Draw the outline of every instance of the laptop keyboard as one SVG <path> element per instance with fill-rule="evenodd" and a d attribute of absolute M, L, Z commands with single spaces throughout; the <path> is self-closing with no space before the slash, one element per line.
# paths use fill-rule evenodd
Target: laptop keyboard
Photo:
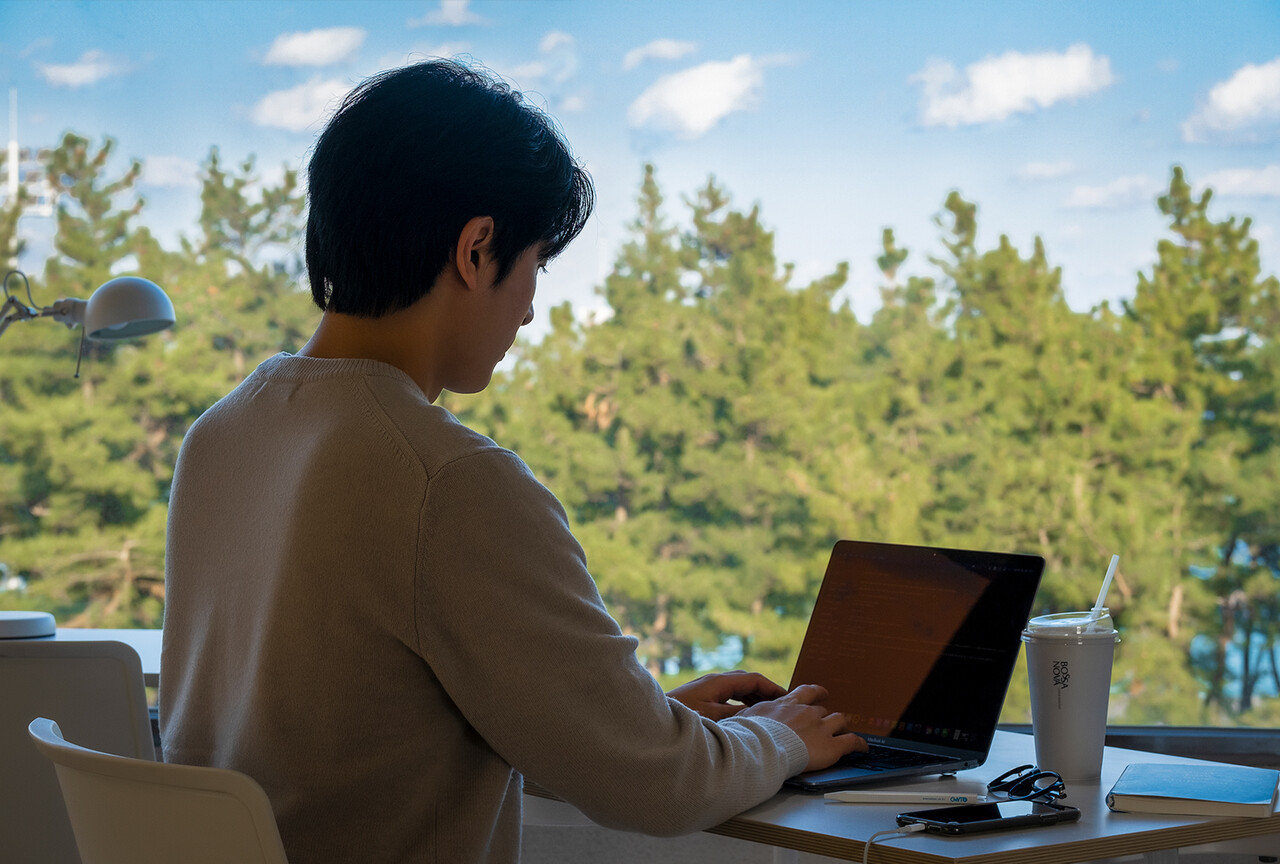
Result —
<path fill-rule="evenodd" d="M 839 761 L 838 765 L 884 770 L 922 765 L 943 761 L 942 757 L 932 754 L 895 748 L 877 744 L 870 744 L 867 752 L 857 752 L 846 755 Z"/>

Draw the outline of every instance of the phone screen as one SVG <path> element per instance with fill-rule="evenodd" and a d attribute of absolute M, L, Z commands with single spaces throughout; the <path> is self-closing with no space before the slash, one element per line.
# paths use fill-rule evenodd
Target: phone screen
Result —
<path fill-rule="evenodd" d="M 1034 814 L 1034 801 L 1005 801 L 1001 802 L 980 803 L 964 806 L 945 807 L 904 814 L 933 821 L 967 823 L 1007 819 Z"/>
<path fill-rule="evenodd" d="M 1028 801 L 1002 801 L 930 809 L 899 814 L 897 821 L 899 825 L 923 823 L 931 833 L 961 834 L 1049 824 L 1079 819 L 1079 810 L 1062 805 Z"/>

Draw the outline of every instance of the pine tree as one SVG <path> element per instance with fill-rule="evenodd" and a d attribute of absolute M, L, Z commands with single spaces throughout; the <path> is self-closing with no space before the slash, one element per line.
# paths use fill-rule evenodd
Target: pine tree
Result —
<path fill-rule="evenodd" d="M 1196 646 L 1197 666 L 1203 678 L 1206 705 L 1227 717 L 1251 710 L 1256 682 L 1266 669 L 1276 670 L 1275 643 L 1278 625 L 1276 583 L 1280 553 L 1280 421 L 1276 401 L 1280 352 L 1280 284 L 1274 276 L 1262 278 L 1257 241 L 1250 237 L 1250 219 L 1215 222 L 1207 215 L 1213 191 L 1194 196 L 1181 168 L 1175 166 L 1168 193 L 1157 202 L 1177 239 L 1160 241 L 1157 261 L 1150 274 L 1140 274 L 1135 299 L 1125 307 L 1129 318 L 1146 336 L 1143 388 L 1154 399 L 1162 399 L 1199 422 L 1185 479 L 1194 527 L 1180 540 L 1192 570 L 1181 569 L 1178 595 L 1198 626 L 1212 641 L 1211 647 Z M 1229 696 L 1229 654 L 1238 651 L 1242 666 L 1238 697 Z"/>
<path fill-rule="evenodd" d="M 121 177 L 107 177 L 111 141 L 94 150 L 84 138 L 70 133 L 49 157 L 49 174 L 61 188 L 55 255 L 33 287 L 42 306 L 61 296 L 83 296 L 122 268 L 143 273 L 164 288 L 174 301 L 179 322 L 172 330 L 116 346 L 90 342 L 79 381 L 73 377 L 78 334 L 59 334 L 48 325 L 11 328 L 0 345 L 5 371 L 0 396 L 0 562 L 29 585 L 25 594 L 3 596 L 4 604 L 45 607 L 69 624 L 158 626 L 162 612 L 164 537 L 167 495 L 177 451 L 189 423 L 246 375 L 249 365 L 278 350 L 297 350 L 319 314 L 297 287 L 300 266 L 287 252 L 300 232 L 302 202 L 293 173 L 287 172 L 279 186 L 263 188 L 247 162 L 235 173 L 223 172 L 214 153 L 205 171 L 201 234 L 176 253 L 165 251 L 150 232 L 133 224 L 144 204 L 128 195 L 141 166 L 134 162 Z"/>
<path fill-rule="evenodd" d="M 10 328 L 3 343 L 5 378 L 0 397 L 5 422 L 0 425 L 0 561 L 32 587 L 26 602 L 45 604 L 70 624 L 92 621 L 108 626 L 130 623 L 158 624 L 161 612 L 164 509 L 161 495 L 172 464 L 161 444 L 165 433 L 150 422 L 144 380 L 160 363 L 164 337 L 116 346 L 86 342 L 84 371 L 78 381 L 73 375 L 80 333 L 61 333 L 44 324 Z M 86 139 L 71 133 L 47 156 L 47 175 L 60 191 L 54 256 L 47 262 L 43 279 L 32 279 L 39 306 L 61 297 L 86 297 L 134 255 L 135 231 L 132 224 L 143 203 L 129 194 L 141 168 L 135 161 L 119 178 L 106 177 L 111 139 L 94 149 Z"/>

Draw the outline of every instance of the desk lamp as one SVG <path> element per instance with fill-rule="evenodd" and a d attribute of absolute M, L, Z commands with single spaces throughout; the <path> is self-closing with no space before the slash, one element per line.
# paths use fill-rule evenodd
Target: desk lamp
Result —
<path fill-rule="evenodd" d="M 46 307 L 36 307 L 26 275 L 15 269 L 7 273 L 2 284 L 4 301 L 0 306 L 0 337 L 12 322 L 48 317 L 69 327 L 83 326 L 75 371 L 78 376 L 85 337 L 100 341 L 115 341 L 143 336 L 172 326 L 176 320 L 173 304 L 163 290 L 153 282 L 136 276 L 125 276 L 112 279 L 100 286 L 87 301 L 76 298 L 61 299 Z M 0 611 L 0 638 L 29 638 L 54 635 L 55 621 L 52 615 L 42 612 Z M 9 289 L 9 280 L 16 276 L 23 280 L 29 305 L 21 303 Z"/>
<path fill-rule="evenodd" d="M 0 337 L 12 322 L 42 317 L 50 317 L 70 328 L 81 325 L 82 331 L 76 369 L 77 378 L 85 338 L 101 341 L 115 341 L 142 336 L 171 327 L 176 320 L 173 304 L 163 290 L 153 282 L 136 276 L 124 276 L 111 279 L 96 289 L 87 301 L 76 298 L 61 299 L 46 307 L 35 307 L 26 275 L 14 269 L 7 273 L 3 283 L 4 303 L 0 305 Z M 19 276 L 25 285 L 28 305 L 22 304 L 9 289 L 9 280 Z"/>

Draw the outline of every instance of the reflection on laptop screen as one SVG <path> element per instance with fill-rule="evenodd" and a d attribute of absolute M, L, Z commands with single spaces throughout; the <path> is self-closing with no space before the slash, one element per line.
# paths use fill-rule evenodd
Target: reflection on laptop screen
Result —
<path fill-rule="evenodd" d="M 894 738 L 947 748 L 985 747 L 993 735 L 1043 565 L 1039 557 L 847 541 L 836 545 L 820 590 L 791 683 L 818 683 L 830 691 L 827 707 L 850 714 L 855 732 L 871 738 Z"/>

